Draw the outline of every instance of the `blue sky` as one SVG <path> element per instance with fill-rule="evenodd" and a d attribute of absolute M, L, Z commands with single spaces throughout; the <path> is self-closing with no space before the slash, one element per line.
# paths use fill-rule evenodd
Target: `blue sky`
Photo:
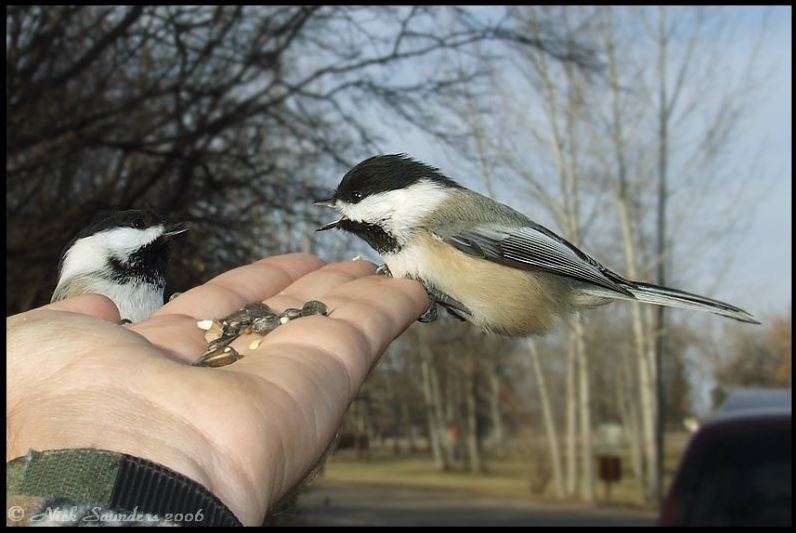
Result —
<path fill-rule="evenodd" d="M 740 276 L 749 280 L 749 285 L 759 287 L 751 303 L 763 312 L 786 309 L 792 299 L 792 264 L 791 260 L 792 240 L 792 7 L 780 7 L 771 8 L 771 26 L 763 50 L 762 60 L 769 61 L 774 65 L 771 78 L 762 89 L 757 107 L 751 114 L 745 136 L 750 144 L 763 143 L 764 175 L 752 178 L 760 182 L 761 202 L 749 231 L 745 252 L 738 257 Z M 758 15 L 764 9 L 754 8 L 752 12 Z"/>

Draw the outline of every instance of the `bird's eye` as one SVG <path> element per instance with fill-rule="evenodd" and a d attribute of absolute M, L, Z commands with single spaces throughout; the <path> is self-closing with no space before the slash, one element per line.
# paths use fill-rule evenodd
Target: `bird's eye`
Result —
<path fill-rule="evenodd" d="M 362 200 L 364 196 L 363 195 L 361 192 L 357 191 L 356 191 L 352 193 L 352 198 L 357 201 L 358 201 Z"/>
<path fill-rule="evenodd" d="M 133 227 L 137 229 L 144 229 L 145 227 L 145 222 L 143 218 L 137 217 L 139 218 L 134 218 L 132 221 L 132 227 Z"/>

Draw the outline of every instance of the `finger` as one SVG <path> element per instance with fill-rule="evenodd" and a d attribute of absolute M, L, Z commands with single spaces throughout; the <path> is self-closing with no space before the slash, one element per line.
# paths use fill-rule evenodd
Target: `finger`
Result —
<path fill-rule="evenodd" d="M 246 336 L 235 343 L 236 349 L 246 357 L 226 369 L 232 370 L 260 375 L 298 394 L 302 386 L 307 386 L 307 380 L 315 385 L 309 388 L 327 387 L 344 389 L 349 398 L 358 390 L 376 359 L 391 341 L 401 333 L 426 309 L 428 302 L 426 292 L 419 283 L 410 280 L 368 276 L 341 285 L 329 292 L 323 299 L 334 309 L 329 317 L 302 317 L 279 327 L 267 335 L 258 349 L 253 350 L 246 344 L 254 336 Z"/>
<path fill-rule="evenodd" d="M 119 311 L 115 304 L 108 297 L 97 294 L 87 294 L 71 297 L 42 307 L 39 309 L 45 309 L 78 313 L 95 317 L 106 321 L 118 323 L 121 319 Z"/>
<path fill-rule="evenodd" d="M 331 291 L 326 297 L 330 318 L 347 324 L 361 331 L 369 342 L 369 351 L 375 355 L 384 350 L 389 342 L 399 335 L 427 309 L 429 303 L 427 293 L 421 284 L 413 280 L 388 278 L 381 276 L 370 276 L 350 282 Z"/>
<path fill-rule="evenodd" d="M 198 327 L 196 318 L 186 315 L 167 314 L 167 315 L 154 316 L 145 321 L 131 325 L 129 328 L 145 337 L 152 344 L 177 359 L 186 362 L 193 362 L 206 351 L 208 343 L 204 336 L 205 332 Z"/>
<path fill-rule="evenodd" d="M 183 361 L 194 362 L 207 348 L 207 341 L 204 336 L 205 332 L 197 328 L 197 318 L 221 318 L 251 301 L 247 301 L 220 315 L 188 316 L 190 315 L 163 314 L 130 327 L 145 336 L 155 345 Z M 303 276 L 289 286 L 276 297 L 266 300 L 268 304 L 281 311 L 288 307 L 301 307 L 305 301 L 313 299 L 322 299 L 324 295 L 334 288 L 353 279 L 372 274 L 376 266 L 366 261 L 349 261 L 324 266 Z M 242 346 L 248 346 L 254 337 L 248 336 L 232 345 L 237 349 Z"/>
<path fill-rule="evenodd" d="M 368 261 L 359 260 L 333 263 L 308 274 L 289 286 L 277 295 L 266 300 L 267 304 L 274 309 L 280 311 L 290 307 L 299 308 L 306 302 L 312 300 L 322 300 L 329 293 L 341 285 L 356 279 L 371 275 L 375 272 L 376 265 Z"/>
<path fill-rule="evenodd" d="M 324 262 L 315 256 L 304 254 L 290 254 L 263 259 L 251 264 L 228 271 L 200 286 L 190 290 L 164 305 L 154 316 L 174 314 L 191 316 L 197 319 L 221 318 L 239 309 L 247 303 L 263 300 L 279 292 L 304 275 L 323 266 Z"/>
<path fill-rule="evenodd" d="M 251 264 L 228 271 L 195 288 L 188 291 L 166 304 L 148 319 L 130 326 L 131 329 L 144 336 L 154 345 L 180 360 L 191 362 L 197 359 L 207 348 L 205 332 L 197 327 L 198 320 L 223 318 L 248 303 L 260 300 L 273 293 L 278 292 L 293 280 L 322 262 L 312 256 L 301 254 L 292 254 L 267 258 Z"/>

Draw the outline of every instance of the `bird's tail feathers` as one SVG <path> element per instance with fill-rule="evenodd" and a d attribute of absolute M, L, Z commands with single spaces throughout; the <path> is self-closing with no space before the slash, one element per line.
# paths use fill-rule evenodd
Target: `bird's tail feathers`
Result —
<path fill-rule="evenodd" d="M 633 298 L 614 292 L 609 293 L 603 290 L 598 291 L 602 297 L 608 296 L 615 299 L 635 301 L 652 304 L 701 311 L 706 311 L 746 323 L 761 324 L 751 314 L 739 308 L 726 303 L 683 291 L 641 282 L 629 282 L 622 286 L 632 294 Z"/>

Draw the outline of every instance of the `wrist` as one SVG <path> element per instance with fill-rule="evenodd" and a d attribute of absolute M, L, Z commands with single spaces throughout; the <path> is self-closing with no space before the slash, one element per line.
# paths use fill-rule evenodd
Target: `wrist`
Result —
<path fill-rule="evenodd" d="M 77 525 L 95 525 L 104 524 L 130 525 L 134 523 L 150 525 L 165 524 L 212 526 L 241 525 L 233 513 L 219 499 L 200 484 L 164 466 L 136 457 L 106 450 L 88 449 L 66 449 L 37 452 L 32 450 L 7 464 L 7 498 L 18 503 L 14 508 L 14 516 L 9 508 L 8 517 L 11 522 L 22 522 L 28 525 L 64 525 L 70 523 Z"/>
<path fill-rule="evenodd" d="M 79 449 L 86 448 L 104 450 L 139 458 L 161 465 L 196 482 L 218 497 L 246 525 L 261 525 L 268 499 L 260 497 L 266 483 L 258 483 L 255 487 L 249 480 L 254 477 L 238 465 L 226 454 L 220 452 L 190 424 L 154 406 L 149 406 L 146 417 L 121 415 L 120 413 L 143 412 L 140 406 L 133 408 L 124 404 L 124 394 L 115 394 L 112 398 L 99 401 L 84 390 L 70 398 L 46 398 L 49 414 L 44 420 L 32 413 L 43 412 L 32 401 L 24 402 L 7 411 L 7 427 L 9 435 L 7 451 L 7 460 L 26 455 L 29 450 Z M 38 424 L 16 422 L 40 419 Z M 106 420 L 114 420 L 114 424 L 107 425 Z"/>

